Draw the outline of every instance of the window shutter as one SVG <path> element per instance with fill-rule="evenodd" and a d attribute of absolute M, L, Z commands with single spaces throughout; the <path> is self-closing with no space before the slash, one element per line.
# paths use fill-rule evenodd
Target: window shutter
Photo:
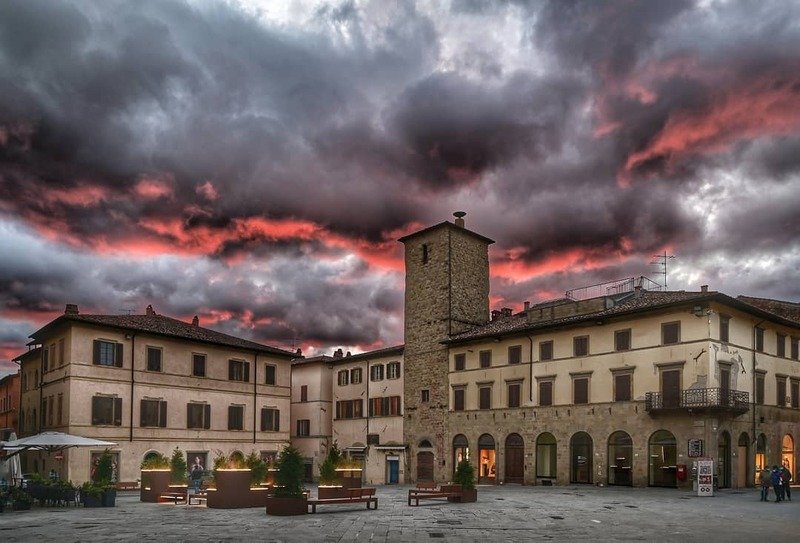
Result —
<path fill-rule="evenodd" d="M 140 426 L 143 427 L 146 425 L 145 414 L 145 407 L 146 403 L 145 400 L 140 400 Z"/>
<path fill-rule="evenodd" d="M 278 409 L 274 409 L 276 410 L 273 410 L 273 427 L 274 431 L 280 431 L 280 412 Z"/>
<path fill-rule="evenodd" d="M 192 404 L 187 404 L 187 428 L 192 428 L 192 423 L 191 425 L 192 419 Z"/>
<path fill-rule="evenodd" d="M 206 404 L 205 406 L 204 404 L 204 428 L 206 429 L 210 429 L 210 404 Z"/>
<path fill-rule="evenodd" d="M 234 363 L 233 361 L 229 361 L 229 375 L 228 379 L 231 380 L 235 379 L 234 378 Z"/>
<path fill-rule="evenodd" d="M 265 432 L 266 428 L 266 408 L 262 408 L 261 410 L 260 425 L 260 430 Z"/>
<path fill-rule="evenodd" d="M 159 426 L 166 429 L 167 423 L 167 401 L 159 401 Z"/>
<path fill-rule="evenodd" d="M 116 367 L 123 367 L 123 344 L 117 343 L 116 342 L 114 351 L 115 353 L 115 363 Z"/>
<path fill-rule="evenodd" d="M 244 379 L 243 379 L 245 382 L 249 382 L 250 364 L 249 362 L 245 362 L 244 365 Z"/>
<path fill-rule="evenodd" d="M 100 362 L 100 341 L 98 340 L 94 340 L 93 343 L 93 364 L 98 365 Z"/>
<path fill-rule="evenodd" d="M 113 398 L 114 412 L 114 425 L 121 426 L 122 413 L 122 398 Z"/>
<path fill-rule="evenodd" d="M 235 407 L 233 406 L 229 406 L 228 409 L 228 428 L 229 430 L 233 429 L 234 425 L 233 423 L 234 421 L 233 419 L 235 415 Z"/>

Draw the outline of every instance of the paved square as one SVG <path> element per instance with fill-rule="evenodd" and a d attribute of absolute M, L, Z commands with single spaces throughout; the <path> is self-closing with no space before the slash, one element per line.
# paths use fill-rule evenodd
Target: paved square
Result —
<path fill-rule="evenodd" d="M 479 487 L 478 503 L 452 504 L 436 500 L 413 508 L 406 504 L 408 486 L 378 487 L 379 510 L 369 512 L 362 506 L 321 506 L 317 514 L 298 517 L 268 517 L 263 509 L 216 510 L 192 506 L 140 503 L 138 493 L 120 493 L 114 509 L 56 508 L 34 508 L 27 512 L 7 512 L 0 515 L 0 541 L 60 541 L 318 541 L 322 542 L 355 541 L 488 541 L 497 542 L 543 540 L 566 541 L 782 541 L 797 541 L 800 536 L 800 487 L 795 490 L 798 502 L 760 503 L 758 490 L 723 490 L 715 498 L 699 498 L 684 491 L 648 488 L 603 488 L 575 486 L 557 487 Z"/>

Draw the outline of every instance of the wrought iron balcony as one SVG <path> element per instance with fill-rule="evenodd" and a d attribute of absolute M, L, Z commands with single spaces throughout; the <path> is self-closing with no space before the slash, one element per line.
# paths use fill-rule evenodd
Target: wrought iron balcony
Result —
<path fill-rule="evenodd" d="M 700 389 L 690 389 L 682 390 L 675 394 L 666 394 L 658 392 L 647 392 L 645 398 L 645 410 L 653 414 L 673 412 L 700 413 L 713 412 L 723 414 L 739 415 L 748 411 L 750 406 L 748 393 L 744 391 L 733 390 L 718 388 L 702 388 Z"/>

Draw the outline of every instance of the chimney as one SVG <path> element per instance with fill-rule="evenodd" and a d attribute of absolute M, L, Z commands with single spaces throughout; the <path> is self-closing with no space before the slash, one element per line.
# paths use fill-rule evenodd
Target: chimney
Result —
<path fill-rule="evenodd" d="M 345 355 L 345 357 L 349 357 L 351 356 L 351 352 L 349 351 L 347 351 Z"/>
<path fill-rule="evenodd" d="M 525 301 L 524 304 L 524 311 L 528 311 L 530 308 L 530 303 L 529 301 Z"/>
<path fill-rule="evenodd" d="M 499 310 L 492 310 L 491 313 L 491 321 L 493 322 L 499 319 L 501 315 L 501 311 Z"/>
<path fill-rule="evenodd" d="M 707 293 L 708 291 L 708 285 L 701 285 L 701 292 L 703 293 Z"/>
<path fill-rule="evenodd" d="M 146 309 L 146 315 L 149 316 L 155 316 L 156 314 L 156 312 L 154 310 L 152 305 L 148 305 Z"/>
<path fill-rule="evenodd" d="M 302 350 L 299 348 L 298 347 L 295 354 L 299 357 L 302 356 Z"/>
<path fill-rule="evenodd" d="M 79 309 L 77 304 L 66 304 L 64 315 L 78 315 L 79 313 Z"/>
<path fill-rule="evenodd" d="M 512 308 L 504 307 L 502 308 L 501 309 L 501 316 L 504 318 L 511 317 L 513 313 Z"/>
<path fill-rule="evenodd" d="M 465 222 L 463 217 L 466 215 L 466 212 L 460 211 L 458 211 L 453 213 L 453 214 L 456 218 L 454 222 L 457 227 L 464 228 L 465 226 Z"/>
<path fill-rule="evenodd" d="M 340 348 L 333 353 L 333 357 L 336 358 L 342 358 L 343 356 L 343 350 Z"/>
<path fill-rule="evenodd" d="M 196 315 L 195 315 L 192 320 L 192 325 L 195 326 L 199 326 L 199 317 Z"/>

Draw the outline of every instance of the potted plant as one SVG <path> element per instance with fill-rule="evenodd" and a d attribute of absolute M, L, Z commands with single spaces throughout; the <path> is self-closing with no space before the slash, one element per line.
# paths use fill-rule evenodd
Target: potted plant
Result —
<path fill-rule="evenodd" d="M 116 490 L 112 482 L 113 478 L 113 459 L 108 449 L 106 449 L 99 458 L 92 474 L 92 480 L 84 484 L 81 488 L 81 498 L 85 507 L 115 507 Z"/>
<path fill-rule="evenodd" d="M 160 453 L 150 453 L 141 464 L 141 479 L 140 500 L 144 502 L 156 503 L 158 500 L 158 496 L 167 491 L 171 477 L 171 468 L 170 459 Z"/>
<path fill-rule="evenodd" d="M 251 487 L 257 487 L 266 481 L 268 474 L 268 466 L 261 458 L 259 454 L 252 450 L 251 454 L 246 457 L 245 464 L 250 470 L 250 483 Z"/>
<path fill-rule="evenodd" d="M 304 466 L 303 459 L 298 449 L 288 445 L 281 453 L 278 459 L 277 466 L 278 471 L 276 475 L 277 484 L 274 496 L 267 499 L 266 511 L 268 515 L 299 515 L 307 513 L 307 499 L 302 484 L 304 476 Z"/>
<path fill-rule="evenodd" d="M 327 455 L 320 467 L 320 473 L 318 491 L 318 498 L 323 499 L 337 498 L 347 496 L 347 490 L 343 487 L 341 479 L 341 472 L 336 470 L 343 458 L 336 442 L 334 442 L 330 447 Z"/>
<path fill-rule="evenodd" d="M 362 471 L 363 473 L 362 463 L 359 459 L 343 457 L 341 457 L 337 463 L 336 471 L 340 478 L 342 486 L 347 489 L 352 488 L 360 488 L 362 485 Z"/>
<path fill-rule="evenodd" d="M 475 487 L 475 471 L 473 466 L 467 459 L 463 459 L 458 464 L 454 476 L 453 483 L 461 487 L 461 494 L 459 498 L 454 498 L 453 501 L 468 502 L 475 502 L 477 499 L 477 490 Z"/>
<path fill-rule="evenodd" d="M 188 482 L 188 466 L 183 452 L 177 446 L 173 452 L 169 462 L 170 464 L 170 486 L 186 486 Z"/>
<path fill-rule="evenodd" d="M 13 510 L 17 511 L 22 510 L 29 510 L 33 501 L 32 496 L 26 491 L 20 488 L 15 487 L 10 491 L 11 497 Z"/>

